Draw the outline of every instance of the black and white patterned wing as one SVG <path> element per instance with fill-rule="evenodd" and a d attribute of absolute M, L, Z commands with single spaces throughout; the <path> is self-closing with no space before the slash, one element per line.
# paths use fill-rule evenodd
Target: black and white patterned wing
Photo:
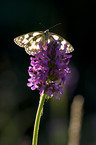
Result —
<path fill-rule="evenodd" d="M 18 46 L 23 47 L 24 47 L 26 52 L 30 55 L 35 55 L 35 53 L 40 51 L 39 45 L 38 45 L 40 41 L 41 41 L 45 38 L 43 38 L 44 36 L 44 32 L 42 31 L 38 31 L 36 32 L 32 32 L 19 36 L 15 38 L 14 37 L 14 41 Z"/>
<path fill-rule="evenodd" d="M 49 37 L 49 41 L 51 41 L 53 39 L 59 41 L 61 44 L 60 50 L 64 50 L 64 45 L 67 44 L 66 53 L 70 53 L 70 52 L 74 51 L 74 49 L 72 45 L 66 40 L 64 38 L 57 34 L 53 33 L 50 32 Z"/>

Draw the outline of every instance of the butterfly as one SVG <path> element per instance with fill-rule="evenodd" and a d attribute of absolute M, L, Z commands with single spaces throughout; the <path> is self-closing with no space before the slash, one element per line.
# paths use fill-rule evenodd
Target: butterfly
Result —
<path fill-rule="evenodd" d="M 52 40 L 58 40 L 56 41 L 60 42 L 61 46 L 60 49 L 61 51 L 64 50 L 64 45 L 67 44 L 66 53 L 69 53 L 75 50 L 74 49 L 73 47 L 69 42 L 59 35 L 51 32 L 50 33 L 48 28 L 46 31 L 40 31 L 32 32 L 19 36 L 15 38 L 14 37 L 14 41 L 18 46 L 23 47 L 24 47 L 26 52 L 30 55 L 34 55 L 38 52 L 40 52 L 40 48 L 39 45 L 40 41 L 42 42 L 42 46 L 45 46 L 46 42 L 50 43 Z"/>

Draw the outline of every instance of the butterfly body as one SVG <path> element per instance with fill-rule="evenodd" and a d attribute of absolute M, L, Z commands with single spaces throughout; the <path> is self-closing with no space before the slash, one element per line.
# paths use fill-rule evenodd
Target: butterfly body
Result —
<path fill-rule="evenodd" d="M 30 55 L 34 55 L 38 52 L 40 52 L 40 49 L 39 44 L 41 40 L 43 47 L 46 43 L 47 41 L 48 43 L 53 40 L 56 40 L 61 43 L 61 45 L 60 50 L 64 50 L 64 45 L 67 44 L 66 53 L 69 53 L 73 51 L 74 49 L 70 43 L 62 37 L 61 36 L 54 33 L 49 32 L 49 29 L 48 29 L 44 31 L 40 31 L 32 32 L 19 36 L 15 38 L 14 37 L 14 42 L 21 47 L 24 47 L 26 52 Z"/>

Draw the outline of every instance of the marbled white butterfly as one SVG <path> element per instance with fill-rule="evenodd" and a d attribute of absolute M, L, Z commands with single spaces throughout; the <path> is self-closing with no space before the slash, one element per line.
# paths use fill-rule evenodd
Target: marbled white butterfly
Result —
<path fill-rule="evenodd" d="M 61 45 L 60 50 L 64 50 L 64 45 L 67 44 L 66 53 L 69 53 L 73 51 L 74 49 L 70 43 L 62 37 L 61 36 L 54 33 L 49 32 L 49 29 L 45 30 L 47 31 L 42 31 L 32 32 L 19 36 L 15 38 L 14 37 L 14 42 L 21 47 L 24 47 L 26 52 L 30 55 L 34 55 L 37 53 L 35 52 L 40 52 L 40 48 L 38 44 L 39 44 L 39 43 L 41 40 L 43 47 L 46 43 L 47 41 L 48 43 L 52 40 L 56 40 L 61 43 Z"/>

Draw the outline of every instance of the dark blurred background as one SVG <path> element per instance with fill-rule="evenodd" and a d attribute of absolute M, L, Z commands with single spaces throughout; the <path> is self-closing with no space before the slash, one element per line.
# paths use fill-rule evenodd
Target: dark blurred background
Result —
<path fill-rule="evenodd" d="M 63 23 L 61 25 L 49 30 L 60 35 L 69 41 L 73 46 L 75 50 L 72 54 L 73 56 L 69 66 L 72 73 L 67 76 L 67 82 L 64 88 L 65 92 L 64 96 L 59 97 L 62 99 L 58 100 L 53 98 L 45 102 L 43 116 L 41 120 L 39 135 L 38 145 L 68 145 L 69 140 L 68 137 L 68 131 L 70 120 L 71 105 L 76 95 L 81 95 L 84 97 L 84 101 L 83 118 L 82 122 L 81 127 L 80 141 L 78 145 L 96 145 L 96 83 L 95 85 L 96 77 L 96 51 L 95 53 L 96 45 L 96 15 L 95 11 L 96 7 L 96 1 L 94 0 L 89 1 L 85 0 L 58 1 L 52 0 L 47 1 L 31 0 L 17 0 L 15 1 L 9 0 L 4 1 L 0 0 L 0 41 L 1 39 L 0 46 L 0 145 L 31 145 L 31 140 L 33 132 L 34 121 L 36 112 L 38 106 L 39 98 L 39 91 L 32 91 L 27 87 L 28 73 L 28 68 L 30 64 L 30 56 L 25 52 L 23 48 L 18 47 L 13 41 L 14 37 L 30 32 L 35 31 L 44 31 L 44 28 L 38 23 L 42 22 L 46 29 L 51 27 L 58 23 Z"/>

